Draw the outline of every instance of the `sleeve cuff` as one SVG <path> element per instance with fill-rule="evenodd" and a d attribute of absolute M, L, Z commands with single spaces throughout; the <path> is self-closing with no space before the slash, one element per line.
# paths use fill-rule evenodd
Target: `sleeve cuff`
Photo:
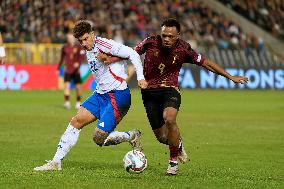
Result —
<path fill-rule="evenodd" d="M 137 78 L 138 82 L 140 80 L 145 80 L 145 77 L 142 75 L 138 76 L 137 74 Z"/>

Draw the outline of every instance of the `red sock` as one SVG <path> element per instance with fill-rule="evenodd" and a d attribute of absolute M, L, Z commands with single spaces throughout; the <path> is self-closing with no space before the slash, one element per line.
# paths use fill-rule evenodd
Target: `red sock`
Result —
<path fill-rule="evenodd" d="M 80 102 L 81 100 L 81 96 L 77 96 L 76 100 L 78 101 L 76 102 Z"/>
<path fill-rule="evenodd" d="M 170 160 L 173 161 L 177 161 L 177 157 L 179 153 L 179 148 L 180 147 L 176 146 L 169 145 L 170 155 Z"/>
<path fill-rule="evenodd" d="M 64 99 L 65 101 L 69 101 L 70 96 L 68 95 L 64 95 Z"/>

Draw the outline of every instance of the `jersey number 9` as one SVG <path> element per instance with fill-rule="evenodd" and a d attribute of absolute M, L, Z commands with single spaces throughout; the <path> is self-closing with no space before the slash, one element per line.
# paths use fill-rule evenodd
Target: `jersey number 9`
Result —
<path fill-rule="evenodd" d="M 160 74 L 162 74 L 164 70 L 165 66 L 165 64 L 161 63 L 160 63 L 158 67 L 159 71 L 160 69 Z"/>

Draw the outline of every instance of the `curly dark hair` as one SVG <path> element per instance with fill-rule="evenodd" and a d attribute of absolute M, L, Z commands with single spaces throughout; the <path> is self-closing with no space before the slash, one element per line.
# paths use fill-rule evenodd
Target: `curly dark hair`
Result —
<path fill-rule="evenodd" d="M 78 38 L 82 36 L 86 33 L 91 33 L 89 32 L 93 31 L 93 29 L 90 22 L 86 20 L 81 20 L 75 23 L 75 27 L 73 29 L 73 33 L 74 37 L 78 39 Z"/>
<path fill-rule="evenodd" d="M 161 25 L 162 28 L 163 26 L 170 27 L 176 27 L 177 31 L 180 32 L 181 28 L 181 26 L 179 22 L 179 21 L 174 18 L 169 18 L 165 20 L 164 20 Z"/>

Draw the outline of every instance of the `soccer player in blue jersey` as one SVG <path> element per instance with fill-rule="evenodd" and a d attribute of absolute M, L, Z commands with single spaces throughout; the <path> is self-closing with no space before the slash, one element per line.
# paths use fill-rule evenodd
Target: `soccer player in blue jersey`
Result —
<path fill-rule="evenodd" d="M 131 97 L 129 89 L 125 80 L 127 76 L 127 63 L 125 59 L 129 59 L 135 67 L 137 75 L 138 86 L 143 89 L 147 87 L 147 83 L 144 78 L 142 65 L 139 54 L 131 48 L 118 43 L 117 42 L 96 36 L 89 21 L 80 21 L 75 24 L 73 31 L 73 35 L 77 38 L 81 45 L 86 51 L 87 60 L 90 68 L 94 75 L 97 85 L 95 92 L 83 102 L 76 115 L 72 118 L 60 140 L 55 154 L 52 160 L 41 166 L 33 168 L 37 171 L 56 170 L 62 170 L 61 162 L 70 150 L 76 143 L 79 137 L 80 132 L 83 127 L 97 120 L 99 120 L 93 134 L 93 141 L 100 146 L 116 145 L 122 142 L 130 142 L 134 149 L 141 150 L 140 140 L 141 132 L 135 129 L 128 132 L 122 132 L 114 131 L 117 125 L 126 114 L 130 107 L 131 101 Z M 102 60 L 98 60 L 99 52 L 123 58 L 122 60 L 111 64 L 105 64 Z"/>

